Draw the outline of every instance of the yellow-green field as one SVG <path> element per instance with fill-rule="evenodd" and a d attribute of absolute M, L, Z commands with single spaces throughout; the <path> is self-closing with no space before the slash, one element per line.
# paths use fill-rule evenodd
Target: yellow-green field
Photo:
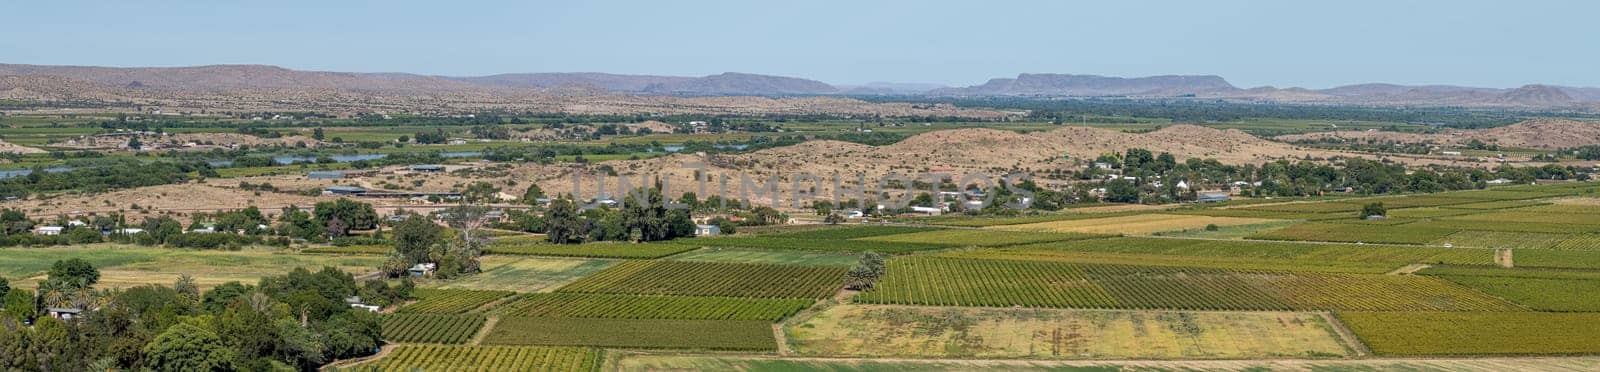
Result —
<path fill-rule="evenodd" d="M 1352 353 L 1323 316 L 1313 313 L 1279 312 L 1221 312 L 1058 310 L 860 305 L 842 305 L 829 308 L 786 328 L 790 347 L 796 354 L 810 356 L 856 356 L 932 358 L 1133 359 L 1321 357 L 1339 357 Z"/>
<path fill-rule="evenodd" d="M 1299 359 L 1159 361 L 962 360 L 855 359 L 714 355 L 686 355 L 647 353 L 608 352 L 608 355 L 618 355 L 611 370 L 630 371 L 890 371 L 922 372 L 1003 370 L 1032 372 L 1091 371 L 1096 372 L 1119 371 L 1216 371 L 1221 372 L 1300 371 L 1352 372 L 1390 371 L 1439 372 L 1567 371 L 1587 371 L 1600 370 L 1600 357 L 1528 358 L 1396 359 L 1303 360 Z"/>
<path fill-rule="evenodd" d="M 263 276 L 281 275 L 297 267 L 303 267 L 315 271 L 324 266 L 332 266 L 357 275 L 374 271 L 383 258 L 379 256 L 343 256 L 296 254 L 269 248 L 255 248 L 236 251 L 157 248 L 102 244 L 67 248 L 12 248 L 0 249 L 0 274 L 21 279 L 14 281 L 24 287 L 32 288 L 47 277 L 44 273 L 55 260 L 81 258 L 93 263 L 102 272 L 98 288 L 123 288 L 147 284 L 171 285 L 182 274 L 190 274 L 201 288 L 209 288 L 232 280 L 254 285 Z"/>
<path fill-rule="evenodd" d="M 483 256 L 481 260 L 483 272 L 460 279 L 440 283 L 437 287 L 449 289 L 501 290 L 523 292 L 547 292 L 611 265 L 614 261 L 564 258 L 525 257 L 503 256 Z"/>
<path fill-rule="evenodd" d="M 1046 222 L 1012 225 L 993 226 L 988 228 L 992 229 L 1014 231 L 1055 232 L 1077 232 L 1082 233 L 1142 235 L 1160 232 L 1199 229 L 1203 229 L 1208 225 L 1226 226 L 1256 224 L 1275 221 L 1270 219 L 1234 217 L 1221 217 L 1163 214 L 1141 214 L 1137 215 Z"/>

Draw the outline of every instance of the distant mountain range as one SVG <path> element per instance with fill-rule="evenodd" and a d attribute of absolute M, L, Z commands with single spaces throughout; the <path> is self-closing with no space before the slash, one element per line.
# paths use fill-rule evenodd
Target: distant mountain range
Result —
<path fill-rule="evenodd" d="M 609 74 L 605 73 L 522 73 L 467 77 L 434 76 L 403 73 L 361 73 L 302 71 L 263 65 L 225 65 L 142 68 L 0 64 L 0 77 L 19 77 L 0 81 L 0 96 L 12 99 L 68 94 L 74 97 L 139 96 L 141 92 L 158 92 L 168 96 L 184 92 L 279 91 L 288 93 L 333 91 L 375 95 L 407 95 L 420 96 L 444 94 L 495 95 L 595 94 L 701 96 L 908 95 L 955 97 L 1009 96 L 1171 98 L 1186 97 L 1250 101 L 1392 105 L 1564 107 L 1600 109 L 1600 89 L 1536 84 L 1510 89 L 1432 85 L 1358 84 L 1318 90 L 1300 88 L 1238 87 L 1215 75 L 1170 75 L 1130 78 L 1089 75 L 1027 73 L 1011 78 L 994 78 L 983 84 L 965 87 L 948 87 L 936 84 L 874 83 L 855 86 L 836 86 L 809 79 L 732 72 L 701 77 Z M 82 92 L 99 86 L 105 92 Z"/>

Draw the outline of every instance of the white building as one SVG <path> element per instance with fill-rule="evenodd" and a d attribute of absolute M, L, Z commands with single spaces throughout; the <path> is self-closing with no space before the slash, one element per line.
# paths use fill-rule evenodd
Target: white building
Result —
<path fill-rule="evenodd" d="M 60 226 L 42 226 L 35 229 L 35 234 L 42 235 L 57 235 L 61 234 L 64 228 Z"/>
<path fill-rule="evenodd" d="M 704 224 L 696 224 L 695 236 L 716 236 L 721 234 L 720 227 L 716 225 Z"/>

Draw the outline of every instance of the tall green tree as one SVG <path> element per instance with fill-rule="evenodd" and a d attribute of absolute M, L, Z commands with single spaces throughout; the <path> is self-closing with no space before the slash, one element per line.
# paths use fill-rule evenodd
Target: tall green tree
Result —
<path fill-rule="evenodd" d="M 97 283 L 100 278 L 100 272 L 90 263 L 80 258 L 73 258 L 65 260 L 59 260 L 54 263 L 48 272 L 49 280 L 79 281 L 83 282 L 85 286 L 92 286 Z"/>
<path fill-rule="evenodd" d="M 233 363 L 235 359 L 233 351 L 222 344 L 222 340 L 214 332 L 192 325 L 184 323 L 173 326 L 163 332 L 144 348 L 146 367 L 156 371 L 230 371 L 235 369 Z"/>

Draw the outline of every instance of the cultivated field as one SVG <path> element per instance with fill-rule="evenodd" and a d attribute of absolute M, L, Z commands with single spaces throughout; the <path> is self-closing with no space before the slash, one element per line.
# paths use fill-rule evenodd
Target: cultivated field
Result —
<path fill-rule="evenodd" d="M 428 371 L 458 371 L 481 370 L 486 368 L 512 370 L 569 371 L 580 372 L 601 370 L 602 352 L 591 348 L 563 347 L 495 346 L 403 345 L 395 347 L 390 355 L 372 362 L 360 364 L 346 369 L 352 371 L 384 371 L 405 372 L 421 370 Z"/>
<path fill-rule="evenodd" d="M 1204 228 L 1208 225 L 1224 226 L 1258 224 L 1270 220 L 1256 218 L 1196 216 L 1160 214 L 1143 214 L 1139 215 L 1031 223 L 990 227 L 999 230 L 1037 232 L 1069 232 L 1099 234 L 1117 234 L 1142 235 L 1167 231 Z"/>
<path fill-rule="evenodd" d="M 532 292 L 549 291 L 610 266 L 614 262 L 571 258 L 552 258 L 487 256 L 482 259 L 483 272 L 463 279 L 438 284 L 437 288 L 450 289 L 495 290 L 501 291 Z"/>
<path fill-rule="evenodd" d="M 1188 312 L 949 308 L 867 305 L 834 306 L 785 329 L 796 355 L 873 357 L 1025 359 L 1198 359 L 1237 358 L 1325 358 L 1349 355 L 1350 351 L 1323 316 L 1313 313 L 1263 312 Z"/>

